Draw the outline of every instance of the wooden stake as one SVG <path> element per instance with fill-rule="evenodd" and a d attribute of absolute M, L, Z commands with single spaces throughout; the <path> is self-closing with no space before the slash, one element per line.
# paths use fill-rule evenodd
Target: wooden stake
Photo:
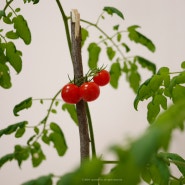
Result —
<path fill-rule="evenodd" d="M 72 50 L 72 58 L 74 73 L 74 78 L 75 80 L 82 79 L 83 75 L 83 69 L 81 53 L 81 36 L 80 19 L 80 15 L 76 9 L 75 9 L 71 11 L 71 30 Z M 89 141 L 88 126 L 87 122 L 86 109 L 85 103 L 82 99 L 80 102 L 76 104 L 77 115 L 78 119 L 79 128 L 80 142 L 80 148 L 81 162 L 85 159 L 89 158 Z"/>

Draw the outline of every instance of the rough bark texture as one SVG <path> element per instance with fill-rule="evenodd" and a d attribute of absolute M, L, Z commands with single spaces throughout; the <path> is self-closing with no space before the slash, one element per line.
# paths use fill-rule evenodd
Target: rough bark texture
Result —
<path fill-rule="evenodd" d="M 83 76 L 83 69 L 81 53 L 81 37 L 80 20 L 80 16 L 77 10 L 72 10 L 71 15 L 71 30 L 72 50 L 72 59 L 74 72 L 74 76 L 75 80 L 81 79 Z M 79 126 L 80 144 L 80 149 L 81 161 L 83 161 L 85 159 L 89 158 L 89 139 L 88 128 L 85 103 L 82 99 L 80 102 L 76 104 L 77 114 Z"/>

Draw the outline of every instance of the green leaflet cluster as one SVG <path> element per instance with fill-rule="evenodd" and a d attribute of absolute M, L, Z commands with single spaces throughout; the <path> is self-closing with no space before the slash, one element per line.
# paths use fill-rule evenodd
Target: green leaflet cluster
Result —
<path fill-rule="evenodd" d="M 97 68 L 100 61 L 100 56 L 105 46 L 105 50 L 108 60 L 111 62 L 110 67 L 110 71 L 111 79 L 110 83 L 113 88 L 118 88 L 119 82 L 120 77 L 124 74 L 126 75 L 126 79 L 129 83 L 134 92 L 136 93 L 141 82 L 141 78 L 140 74 L 138 70 L 140 68 L 145 68 L 150 71 L 154 74 L 156 71 L 156 67 L 154 63 L 140 56 L 136 56 L 132 57 L 127 56 L 131 50 L 128 44 L 124 42 L 126 34 L 128 34 L 128 38 L 132 41 L 143 46 L 149 50 L 149 51 L 154 52 L 155 50 L 155 46 L 153 42 L 148 38 L 138 31 L 139 26 L 135 25 L 129 27 L 125 30 L 120 30 L 121 25 L 117 24 L 112 27 L 114 34 L 111 36 L 101 29 L 99 25 L 100 20 L 105 20 L 104 12 L 112 16 L 116 15 L 124 21 L 124 15 L 117 9 L 113 7 L 104 7 L 103 12 L 100 16 L 95 24 L 85 21 L 84 22 L 91 26 L 95 27 L 101 34 L 98 42 L 91 42 L 88 46 L 87 51 L 88 49 L 88 65 L 90 69 Z M 83 28 L 82 31 L 82 47 L 89 36 L 89 33 L 87 29 Z"/>
<path fill-rule="evenodd" d="M 161 109 L 166 110 L 168 106 L 169 102 L 168 99 L 173 101 L 171 102 L 176 103 L 181 100 L 185 97 L 185 90 L 184 83 L 185 85 L 185 80 L 184 61 L 181 65 L 183 71 L 174 73 L 169 71 L 169 68 L 165 67 L 160 68 L 157 73 L 147 80 L 140 86 L 138 90 L 137 95 L 134 101 L 134 106 L 136 110 L 137 110 L 139 102 L 142 101 L 150 99 L 150 100 L 147 107 L 148 112 L 147 113 L 147 118 L 149 122 L 149 123 L 153 123 L 160 112 Z"/>
<path fill-rule="evenodd" d="M 104 165 L 106 165 L 106 161 L 101 160 L 103 159 L 93 158 L 92 160 L 86 161 L 78 168 L 72 172 L 66 174 L 60 177 L 58 181 L 57 180 L 57 185 L 74 185 L 79 184 L 84 185 L 88 184 L 113 185 L 117 184 L 126 185 L 135 185 L 140 184 L 141 180 L 145 181 L 148 184 L 165 185 L 169 184 L 174 185 L 180 185 L 185 183 L 185 159 L 179 155 L 175 153 L 165 152 L 161 152 L 162 147 L 163 148 L 167 149 L 171 138 L 172 131 L 183 123 L 185 119 L 185 102 L 184 98 L 183 98 L 159 116 L 151 126 L 147 129 L 145 133 L 140 136 L 137 140 L 133 141 L 125 147 L 117 145 L 112 147 L 111 150 L 116 155 L 117 161 L 112 161 L 114 164 L 113 168 L 105 174 L 103 170 Z M 44 182 L 48 182 L 48 184 L 52 185 L 52 177 L 53 177 L 50 173 L 49 175 L 40 177 L 34 180 L 30 180 L 22 185 L 31 185 L 33 182 L 38 185 L 44 185 Z M 172 164 L 176 166 L 180 173 L 180 177 L 174 176 L 171 167 Z"/>
<path fill-rule="evenodd" d="M 28 121 L 24 121 L 13 124 L 5 128 L 0 130 L 0 138 L 4 135 L 9 135 L 14 133 L 14 136 L 17 138 L 23 137 L 25 132 L 29 129 L 33 129 L 34 133 L 27 141 L 27 145 L 23 146 L 19 145 L 15 145 L 13 153 L 8 154 L 0 158 L 0 168 L 7 162 L 12 160 L 16 160 L 17 161 L 19 166 L 21 166 L 22 162 L 30 158 L 31 156 L 31 159 L 33 167 L 36 167 L 40 165 L 46 158 L 41 146 L 40 141 L 41 141 L 48 145 L 52 144 L 56 151 L 59 156 L 63 156 L 67 150 L 67 145 L 65 139 L 65 137 L 60 127 L 57 123 L 51 122 L 47 125 L 47 120 L 49 116 L 50 113 L 55 113 L 55 112 L 51 110 L 56 110 L 51 108 L 48 112 L 47 116 L 37 125 L 33 127 L 29 127 L 28 125 Z M 18 104 L 14 107 L 13 112 L 15 116 L 19 116 L 19 112 L 24 110 L 25 109 L 31 108 L 33 99 L 31 97 L 24 100 Z M 59 103 L 55 103 L 56 107 Z M 50 127 L 46 128 L 46 125 Z"/>
<path fill-rule="evenodd" d="M 20 73 L 22 69 L 22 53 L 21 51 L 17 49 L 16 45 L 13 41 L 17 39 L 21 39 L 28 46 L 31 42 L 31 33 L 26 20 L 25 19 L 20 13 L 20 8 L 13 9 L 10 5 L 12 1 L 7 1 L 7 3 L 2 11 L 1 9 L 0 12 L 0 21 L 7 25 L 7 30 L 0 29 L 0 85 L 1 87 L 6 89 L 11 87 L 12 86 L 11 81 L 11 76 L 9 67 L 11 66 L 17 73 Z"/>

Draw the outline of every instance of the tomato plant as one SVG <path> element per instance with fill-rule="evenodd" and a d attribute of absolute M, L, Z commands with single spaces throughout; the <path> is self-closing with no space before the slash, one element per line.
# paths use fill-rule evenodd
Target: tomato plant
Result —
<path fill-rule="evenodd" d="M 53 115 L 57 114 L 59 105 L 61 110 L 67 111 L 79 130 L 80 152 L 81 165 L 76 170 L 66 174 L 56 174 L 50 173 L 24 183 L 21 185 L 52 185 L 54 179 L 57 185 L 74 185 L 79 184 L 84 185 L 88 184 L 111 185 L 119 184 L 126 185 L 136 185 L 143 181 L 149 184 L 164 185 L 168 184 L 175 185 L 185 184 L 185 159 L 178 154 L 169 152 L 169 145 L 171 141 L 173 131 L 177 128 L 184 129 L 185 113 L 185 102 L 184 98 L 185 90 L 185 62 L 181 62 L 181 70 L 173 72 L 167 67 L 157 68 L 155 64 L 149 60 L 139 55 L 134 56 L 130 52 L 132 44 L 129 42 L 134 42 L 143 46 L 150 52 L 155 52 L 155 46 L 153 42 L 142 33 L 137 30 L 141 27 L 135 24 L 128 27 L 122 23 L 125 18 L 122 12 L 114 7 L 106 6 L 98 18 L 94 23 L 84 19 L 80 19 L 79 14 L 71 14 L 71 36 L 68 22 L 70 17 L 65 14 L 62 4 L 62 0 L 56 0 L 57 5 L 63 19 L 69 52 L 74 70 L 74 80 L 55 93 L 52 97 L 39 99 L 30 97 L 16 104 L 13 109 L 13 113 L 17 120 L 22 110 L 32 108 L 33 102 L 39 101 L 42 106 L 46 101 L 50 101 L 49 105 L 43 118 L 32 125 L 33 120 L 24 120 L 7 126 L 0 130 L 0 138 L 6 135 L 14 134 L 15 138 L 27 137 L 26 140 L 15 145 L 12 152 L 0 157 L 0 169 L 9 161 L 17 161 L 19 167 L 22 167 L 22 163 L 31 158 L 32 166 L 37 167 L 47 158 L 42 147 L 45 143 L 48 147 L 52 144 L 59 157 L 64 157 L 68 148 L 65 136 L 62 130 L 62 126 L 52 121 Z M 93 126 L 89 107 L 87 102 L 96 100 L 100 94 L 100 86 L 104 86 L 110 82 L 111 87 L 117 90 L 122 75 L 125 75 L 127 81 L 135 94 L 135 100 L 133 100 L 134 108 L 138 111 L 138 104 L 142 101 L 149 100 L 147 107 L 147 121 L 150 123 L 146 132 L 134 140 L 129 140 L 129 144 L 125 146 L 121 143 L 115 144 L 111 149 L 115 156 L 116 160 L 104 159 L 104 155 L 96 153 L 96 149 L 93 131 Z M 0 16 L 0 20 L 5 29 L 0 29 L 0 86 L 5 89 L 11 88 L 12 84 L 12 69 L 19 74 L 22 70 L 22 53 L 18 48 L 20 45 L 13 40 L 20 39 L 27 45 L 31 43 L 31 32 L 24 16 L 20 14 L 21 9 L 15 7 L 14 0 L 5 0 L 1 3 Z M 107 16 L 115 14 L 121 20 L 119 25 L 114 22 L 111 29 L 112 34 L 98 23 L 107 20 Z M 82 63 L 85 59 L 81 60 L 81 49 L 85 42 L 89 45 L 85 48 L 88 53 L 87 63 L 89 72 L 84 76 Z M 100 56 L 104 52 L 110 61 L 106 65 L 110 69 L 110 73 L 103 69 L 97 69 Z M 94 28 L 100 34 L 97 40 L 86 42 L 87 38 L 92 34 L 88 27 Z M 141 68 L 150 72 L 151 76 L 143 81 L 142 76 Z M 179 176 L 174 175 L 169 164 L 175 165 L 179 171 Z M 26 3 L 38 4 L 40 0 L 22 0 Z M 113 164 L 112 170 L 106 173 L 105 170 L 107 164 Z M 107 123 L 102 132 L 109 128 Z M 117 125 L 117 121 L 114 121 L 114 126 L 119 129 Z M 57 98 L 61 96 L 66 103 Z M 80 30 L 80 23 L 85 24 Z M 119 107 L 114 104 L 115 111 Z M 32 130 L 25 135 L 24 135 L 27 130 Z M 18 92 L 15 96 L 20 96 Z M 74 9 L 73 12 L 79 13 Z"/>
<path fill-rule="evenodd" d="M 99 97 L 100 93 L 100 89 L 98 85 L 94 82 L 86 82 L 82 84 L 79 89 L 80 89 L 80 95 L 82 98 L 84 100 L 88 102 L 93 101 Z"/>
<path fill-rule="evenodd" d="M 81 98 L 79 88 L 77 85 L 70 83 L 68 84 L 67 84 L 62 88 L 61 93 L 62 99 L 67 103 L 71 104 L 75 104 L 79 102 Z"/>
<path fill-rule="evenodd" d="M 102 70 L 96 74 L 95 75 L 93 78 L 93 80 L 96 84 L 100 86 L 104 86 L 107 85 L 110 81 L 110 75 L 108 71 L 106 70 Z"/>

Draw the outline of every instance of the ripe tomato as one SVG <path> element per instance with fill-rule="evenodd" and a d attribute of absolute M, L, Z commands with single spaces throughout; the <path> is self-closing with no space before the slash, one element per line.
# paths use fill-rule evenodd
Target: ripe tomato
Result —
<path fill-rule="evenodd" d="M 94 82 L 86 82 L 82 84 L 79 89 L 80 89 L 80 94 L 83 100 L 88 101 L 86 102 L 92 101 L 98 98 L 98 97 L 100 93 L 100 89 L 98 85 Z"/>
<path fill-rule="evenodd" d="M 109 72 L 105 70 L 102 70 L 96 74 L 93 78 L 93 81 L 100 86 L 102 86 L 107 85 L 110 81 L 110 76 Z"/>
<path fill-rule="evenodd" d="M 79 102 L 81 99 L 80 93 L 79 91 L 79 87 L 77 85 L 70 83 L 68 84 L 67 84 L 62 88 L 61 92 L 61 96 L 63 100 L 67 103 L 71 104 L 75 104 Z"/>

